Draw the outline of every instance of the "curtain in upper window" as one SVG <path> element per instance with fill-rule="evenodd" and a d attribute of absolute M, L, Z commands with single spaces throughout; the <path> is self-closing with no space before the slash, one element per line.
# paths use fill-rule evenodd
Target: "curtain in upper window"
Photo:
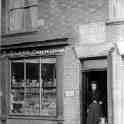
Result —
<path fill-rule="evenodd" d="M 9 29 L 10 31 L 14 31 L 17 30 L 15 31 L 23 30 L 24 24 L 24 10 L 22 9 L 14 9 L 10 11 L 9 14 Z"/>
<path fill-rule="evenodd" d="M 38 19 L 38 0 L 9 0 L 9 13 L 8 11 L 9 15 L 8 13 L 9 19 L 9 28 L 8 26 L 9 31 L 28 31 L 34 29 L 35 29 L 39 26 L 37 25 Z"/>

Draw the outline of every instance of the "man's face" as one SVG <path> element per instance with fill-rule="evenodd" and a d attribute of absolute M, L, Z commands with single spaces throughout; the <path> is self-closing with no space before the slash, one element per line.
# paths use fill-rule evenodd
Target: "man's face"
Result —
<path fill-rule="evenodd" d="M 91 88 L 92 90 L 96 90 L 96 84 L 91 84 Z"/>

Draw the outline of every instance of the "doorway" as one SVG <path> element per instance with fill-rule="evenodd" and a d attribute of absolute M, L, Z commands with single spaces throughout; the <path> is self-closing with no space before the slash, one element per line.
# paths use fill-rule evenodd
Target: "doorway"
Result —
<path fill-rule="evenodd" d="M 92 82 L 94 81 L 97 82 L 97 86 L 99 91 L 100 91 L 102 95 L 101 94 L 102 102 L 102 108 L 104 117 L 107 119 L 107 115 L 108 117 L 107 112 L 107 70 L 103 69 L 105 70 L 99 70 L 101 69 L 95 70 L 96 69 L 92 70 L 87 70 L 82 72 L 82 116 L 83 114 L 82 119 L 82 124 L 87 124 L 86 119 L 87 121 L 87 115 L 88 117 L 87 112 L 89 104 L 88 93 L 90 90 L 91 92 L 91 87 L 90 87 Z"/>

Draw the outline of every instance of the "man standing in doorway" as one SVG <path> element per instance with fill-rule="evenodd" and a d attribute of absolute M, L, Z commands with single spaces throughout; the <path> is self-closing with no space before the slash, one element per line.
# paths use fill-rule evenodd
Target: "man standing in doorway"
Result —
<path fill-rule="evenodd" d="M 87 124 L 98 124 L 98 122 L 99 118 L 103 117 L 102 103 L 100 90 L 98 88 L 97 82 L 96 81 L 92 81 L 91 84 L 91 91 L 88 92 L 87 101 L 88 105 L 87 110 Z"/>

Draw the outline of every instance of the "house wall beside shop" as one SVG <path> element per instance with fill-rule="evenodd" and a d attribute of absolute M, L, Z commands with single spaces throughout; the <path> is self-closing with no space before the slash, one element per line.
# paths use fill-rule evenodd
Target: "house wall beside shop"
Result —
<path fill-rule="evenodd" d="M 80 61 L 76 56 L 74 51 L 72 47 L 67 47 L 65 51 L 64 64 L 64 84 L 63 88 L 64 92 L 64 123 L 62 124 L 80 124 L 81 122 L 80 113 L 81 115 L 80 102 Z"/>
<path fill-rule="evenodd" d="M 18 32 L 14 34 L 10 35 L 4 35 L 2 41 L 2 45 L 9 45 L 23 43 L 49 40 L 63 37 L 67 37 L 73 39 L 73 42 L 78 42 L 79 38 L 79 29 L 80 25 L 86 25 L 87 28 L 88 26 L 89 23 L 97 23 L 102 22 L 103 26 L 108 15 L 107 16 L 108 10 L 108 1 L 106 0 L 93 0 L 95 1 L 89 0 L 73 0 L 69 1 L 63 0 L 59 1 L 55 0 L 50 0 L 43 1 L 45 0 L 41 1 L 40 2 L 39 7 L 40 5 L 39 25 L 40 23 L 38 30 L 34 32 L 30 33 L 31 32 L 27 33 L 18 34 Z M 64 65 L 63 97 L 64 102 L 63 113 L 64 118 L 63 124 L 81 124 L 81 120 L 80 95 L 80 61 L 76 56 L 75 52 L 71 46 L 65 48 Z M 56 120 L 39 119 L 35 118 L 31 120 L 30 119 L 22 118 L 18 118 L 14 117 L 16 118 L 8 118 L 7 123 L 8 124 L 35 124 L 58 124 Z M 91 32 L 91 40 L 94 33 L 95 27 Z M 83 39 L 82 42 L 91 42 L 88 40 L 84 41 Z M 104 42 L 105 40 L 103 37 L 102 41 Z M 5 28 L 5 22 L 3 28 Z M 101 41 L 97 39 L 97 42 Z M 101 23 L 100 24 L 101 27 Z"/>
<path fill-rule="evenodd" d="M 44 1 L 40 1 L 39 6 L 39 14 L 38 12 L 39 17 L 38 21 L 39 25 L 38 30 L 34 33 L 29 33 L 26 35 L 22 35 L 26 33 L 24 33 L 21 35 L 15 34 L 17 35 L 7 36 L 3 37 L 3 45 L 11 44 L 15 44 L 24 42 L 41 41 L 52 39 L 54 39 L 64 37 L 74 38 L 77 43 L 78 40 L 76 39 L 79 39 L 79 29 L 80 25 L 84 25 L 90 23 L 94 23 L 101 22 L 105 23 L 106 20 L 108 16 L 108 1 L 106 0 L 93 0 L 95 1 L 89 0 L 85 1 L 85 0 L 76 0 L 67 1 L 63 0 L 59 1 L 55 0 L 47 1 L 42 0 Z M 4 14 L 3 15 L 3 26 L 5 29 L 5 21 Z M 3 6 L 3 14 L 4 12 L 5 14 L 5 10 Z M 4 34 L 6 34 L 5 31 Z"/>

